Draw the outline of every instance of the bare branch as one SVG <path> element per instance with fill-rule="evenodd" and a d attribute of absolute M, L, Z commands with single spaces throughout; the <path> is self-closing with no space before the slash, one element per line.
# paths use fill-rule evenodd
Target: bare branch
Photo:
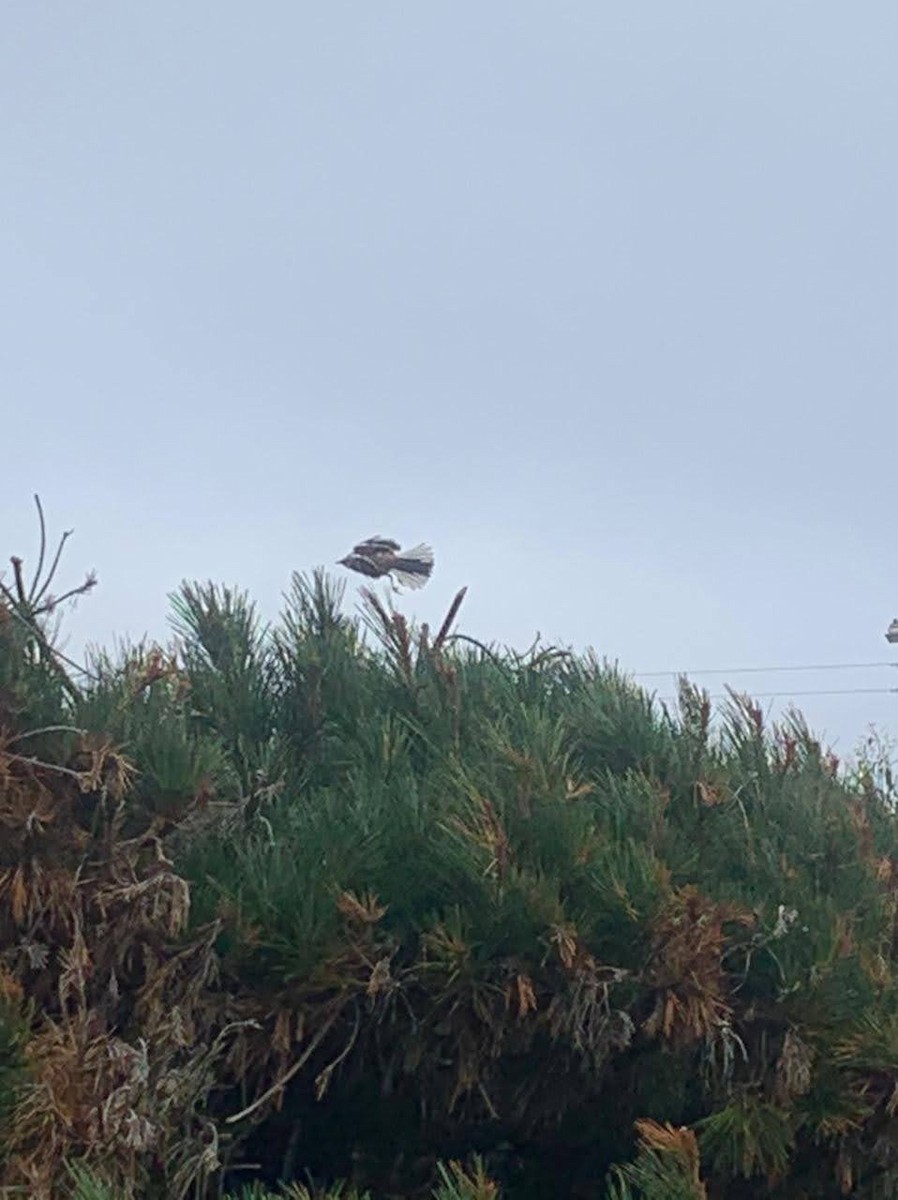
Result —
<path fill-rule="evenodd" d="M 335 1070 L 347 1057 L 356 1043 L 361 1023 L 361 1011 L 358 1006 L 356 1010 L 354 1028 L 347 1044 L 336 1058 L 322 1070 L 316 1078 L 315 1083 L 316 1097 L 320 1100 L 328 1088 L 330 1080 Z"/>
<path fill-rule="evenodd" d="M 339 1009 L 320 1029 L 304 1052 L 285 1074 L 251 1104 L 239 1112 L 226 1118 L 226 1124 L 233 1124 L 248 1116 L 283 1088 L 303 1067 L 330 1031 L 340 1014 Z"/>
<path fill-rule="evenodd" d="M 89 670 L 81 664 L 65 655 L 64 653 L 47 641 L 47 648 L 51 654 L 85 677 L 95 682 L 100 682 L 100 676 Z"/>
<path fill-rule="evenodd" d="M 62 732 L 67 732 L 77 734 L 83 736 L 87 736 L 87 731 L 78 727 L 67 725 L 52 725 L 29 730 L 14 735 L 6 740 L 6 744 L 10 745 L 23 739 L 51 733 Z"/>
<path fill-rule="evenodd" d="M 444 640 L 444 644 L 449 642 L 460 641 L 470 644 L 476 647 L 498 667 L 503 667 L 504 665 L 494 651 L 473 637 L 459 633 L 448 635 Z"/>
<path fill-rule="evenodd" d="M 45 762 L 35 757 L 30 757 L 6 751 L 0 751 L 4 758 L 53 772 L 65 775 L 74 779 L 81 784 L 89 776 L 84 772 L 79 772 L 57 764 Z"/>
<path fill-rule="evenodd" d="M 38 513 L 40 529 L 40 543 L 38 561 L 29 595 L 29 602 L 33 602 L 39 585 L 44 563 L 46 547 L 46 524 L 43 510 L 39 495 L 35 493 L 34 498 Z"/>
<path fill-rule="evenodd" d="M 74 530 L 68 530 L 63 532 L 53 560 L 43 585 L 33 598 L 33 603 L 38 604 L 48 590 L 57 571 L 62 553 L 68 538 L 73 535 Z"/>
<path fill-rule="evenodd" d="M 96 574 L 92 571 L 87 576 L 83 583 L 56 597 L 49 596 L 43 605 L 33 609 L 32 615 L 36 617 L 51 612 L 67 600 L 88 593 L 97 583 Z"/>

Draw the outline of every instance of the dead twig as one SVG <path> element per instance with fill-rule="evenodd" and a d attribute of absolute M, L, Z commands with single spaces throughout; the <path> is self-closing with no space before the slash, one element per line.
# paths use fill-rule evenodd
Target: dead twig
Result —
<path fill-rule="evenodd" d="M 26 738 L 38 736 L 51 733 L 64 732 L 73 733 L 82 736 L 87 736 L 87 731 L 81 728 L 68 725 L 51 725 L 21 732 L 8 738 L 6 744 L 9 745 Z"/>
<path fill-rule="evenodd" d="M 335 1069 L 345 1060 L 354 1046 L 360 1029 L 361 1017 L 360 1011 L 357 1007 L 353 1031 L 346 1045 L 337 1057 L 320 1072 L 315 1081 L 316 1098 L 320 1100 L 326 1092 Z"/>
<path fill-rule="evenodd" d="M 46 524 L 43 510 L 39 495 L 35 493 L 34 498 L 38 513 L 40 532 L 40 541 L 38 561 L 34 576 L 28 597 L 29 603 L 34 603 L 36 591 L 39 585 L 43 569 L 46 549 Z"/>
<path fill-rule="evenodd" d="M 47 601 L 42 605 L 32 608 L 31 613 L 35 617 L 51 612 L 67 600 L 87 593 L 97 585 L 97 575 L 92 571 L 86 577 L 82 584 L 72 588 L 58 597 L 48 597 Z"/>
<path fill-rule="evenodd" d="M 304 1052 L 285 1074 L 252 1103 L 241 1111 L 226 1118 L 225 1124 L 233 1124 L 245 1118 L 254 1112 L 279 1091 L 303 1068 L 330 1031 L 340 1014 L 338 1009 L 319 1031 Z"/>
<path fill-rule="evenodd" d="M 37 605 L 47 592 L 52 582 L 58 568 L 63 550 L 68 539 L 73 534 L 74 530 L 68 530 L 63 532 L 58 546 L 49 570 L 45 579 L 39 591 L 33 596 L 32 603 Z"/>
<path fill-rule="evenodd" d="M 0 752 L 3 758 L 15 761 L 44 770 L 65 775 L 74 779 L 81 784 L 87 776 L 85 772 L 79 772 L 67 767 L 56 764 L 46 762 L 35 757 L 21 755 L 4 750 Z"/>
<path fill-rule="evenodd" d="M 488 647 L 473 637 L 459 633 L 448 635 L 444 640 L 445 645 L 454 641 L 463 641 L 476 647 L 498 667 L 502 668 L 504 665 L 496 654 Z"/>

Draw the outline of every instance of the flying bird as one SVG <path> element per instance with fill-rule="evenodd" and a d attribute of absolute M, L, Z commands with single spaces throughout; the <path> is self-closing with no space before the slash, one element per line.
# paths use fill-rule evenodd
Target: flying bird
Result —
<path fill-rule="evenodd" d="M 410 588 L 420 588 L 426 583 L 433 570 L 434 558 L 431 548 L 423 543 L 403 552 L 396 541 L 377 535 L 357 544 L 350 554 L 339 560 L 339 564 L 372 578 L 388 577 L 395 590 L 397 583 Z"/>

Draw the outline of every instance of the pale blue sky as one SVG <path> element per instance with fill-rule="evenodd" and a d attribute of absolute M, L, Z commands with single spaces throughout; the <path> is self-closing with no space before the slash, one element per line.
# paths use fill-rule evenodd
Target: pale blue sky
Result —
<path fill-rule="evenodd" d="M 165 632 L 166 595 L 184 575 L 244 584 L 273 613 L 292 570 L 336 561 L 356 539 L 375 533 L 434 544 L 438 566 L 431 586 L 402 603 L 422 619 L 436 620 L 460 584 L 470 585 L 462 622 L 476 636 L 525 646 L 535 635 L 596 648 L 634 671 L 789 663 L 898 661 L 882 634 L 898 607 L 896 504 L 898 259 L 898 8 L 893 1 L 850 5 L 823 0 L 679 3 L 363 3 L 103 2 L 75 6 L 35 0 L 4 5 L 0 19 L 0 358 L 2 389 L 1 553 L 34 552 L 31 492 L 40 491 L 54 527 L 75 526 L 68 572 L 95 565 L 102 585 L 72 622 L 73 641 Z M 848 751 L 869 722 L 898 727 L 898 695 L 804 698 L 808 717 Z M 898 686 L 898 670 L 885 668 L 817 675 L 732 677 L 759 690 Z"/>

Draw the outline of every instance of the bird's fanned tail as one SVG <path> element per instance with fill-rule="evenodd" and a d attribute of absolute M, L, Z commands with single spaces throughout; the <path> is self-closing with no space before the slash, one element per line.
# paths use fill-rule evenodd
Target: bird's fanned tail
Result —
<path fill-rule="evenodd" d="M 428 580 L 433 570 L 434 558 L 432 549 L 427 544 L 421 544 L 410 549 L 394 559 L 391 568 L 391 572 L 400 584 L 413 589 L 422 587 Z"/>

